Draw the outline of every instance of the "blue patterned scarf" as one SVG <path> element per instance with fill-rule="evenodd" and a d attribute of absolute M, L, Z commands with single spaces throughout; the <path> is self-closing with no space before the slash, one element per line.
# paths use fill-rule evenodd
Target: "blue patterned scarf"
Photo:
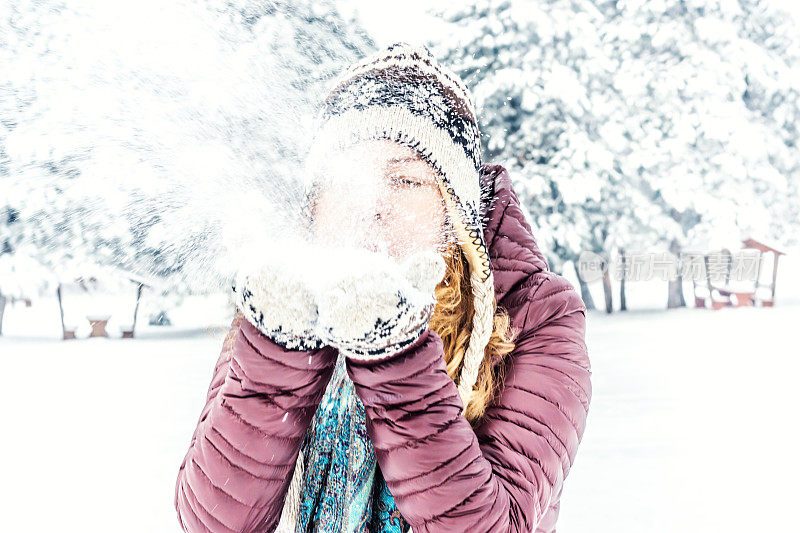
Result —
<path fill-rule="evenodd" d="M 377 465 L 373 447 L 367 433 L 364 406 L 354 391 L 353 384 L 346 372 L 344 354 L 340 352 L 334 371 L 302 446 L 305 459 L 304 480 L 300 498 L 299 516 L 294 533 L 405 533 L 410 527 L 401 515 Z"/>

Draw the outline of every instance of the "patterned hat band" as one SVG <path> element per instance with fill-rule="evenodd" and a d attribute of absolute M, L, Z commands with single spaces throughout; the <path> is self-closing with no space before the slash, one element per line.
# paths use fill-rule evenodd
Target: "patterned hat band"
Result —
<path fill-rule="evenodd" d="M 439 188 L 461 248 L 469 263 L 471 276 L 480 282 L 487 282 L 492 269 L 483 233 L 480 211 L 481 200 L 480 173 L 481 165 L 480 136 L 469 91 L 454 74 L 436 63 L 427 48 L 398 43 L 351 66 L 335 80 L 318 116 L 317 128 L 306 162 L 310 167 L 323 167 L 330 156 L 363 141 L 381 139 L 394 141 L 413 149 L 436 171 Z"/>

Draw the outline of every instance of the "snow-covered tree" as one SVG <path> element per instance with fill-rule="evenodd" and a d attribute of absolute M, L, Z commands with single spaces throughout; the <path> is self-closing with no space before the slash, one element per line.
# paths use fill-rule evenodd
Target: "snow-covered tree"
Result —
<path fill-rule="evenodd" d="M 279 192 L 290 196 L 294 166 L 304 149 L 312 108 L 326 78 L 374 45 L 355 22 L 343 19 L 330 2 L 184 0 L 164 6 L 155 14 L 134 6 L 48 1 L 34 3 L 15 1 L 0 6 L 0 157 L 0 252 L 8 262 L 15 256 L 33 258 L 56 273 L 80 270 L 80 265 L 113 265 L 169 280 L 175 294 L 210 289 L 222 282 L 210 268 L 221 251 L 221 225 L 247 221 L 241 202 L 254 194 L 267 198 Z M 255 218 L 250 220 L 253 231 L 265 231 Z"/>
<path fill-rule="evenodd" d="M 667 250 L 672 243 L 720 245 L 751 234 L 782 242 L 797 234 L 798 153 L 796 149 L 798 105 L 797 25 L 765 2 L 696 0 L 594 2 L 578 0 L 477 0 L 443 14 L 455 27 L 443 40 L 431 43 L 437 54 L 456 68 L 475 92 L 487 156 L 509 166 L 518 191 L 556 270 L 583 250 L 611 254 L 622 247 L 629 250 Z"/>

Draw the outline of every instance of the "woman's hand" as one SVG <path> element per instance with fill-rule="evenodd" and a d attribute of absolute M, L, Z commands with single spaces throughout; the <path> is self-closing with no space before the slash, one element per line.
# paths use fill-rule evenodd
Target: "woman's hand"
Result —
<path fill-rule="evenodd" d="M 319 287 L 317 335 L 324 343 L 337 348 L 357 359 L 374 360 L 388 357 L 415 341 L 427 329 L 436 303 L 434 290 L 445 274 L 445 264 L 441 254 L 433 250 L 416 251 L 398 261 L 382 254 L 363 249 L 357 249 L 336 259 L 332 279 Z M 336 275 L 336 267 L 341 268 Z"/>
<path fill-rule="evenodd" d="M 237 306 L 247 320 L 262 333 L 287 349 L 300 350 L 318 349 L 324 344 L 314 333 L 318 311 L 314 292 L 311 287 L 312 268 L 319 260 L 308 243 L 297 241 L 290 243 L 282 243 L 274 248 L 274 254 L 256 266 L 244 267 L 238 274 L 232 286 Z"/>

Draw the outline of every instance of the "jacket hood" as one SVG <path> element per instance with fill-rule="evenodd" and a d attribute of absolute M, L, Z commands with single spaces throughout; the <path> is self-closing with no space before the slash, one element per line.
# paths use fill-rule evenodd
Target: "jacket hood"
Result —
<path fill-rule="evenodd" d="M 533 273 L 549 269 L 549 265 L 538 247 L 530 226 L 526 220 L 517 195 L 514 190 L 507 170 L 500 164 L 483 164 L 481 170 L 481 213 L 483 218 L 484 234 L 494 272 L 495 293 L 498 304 L 502 304 L 506 296 L 518 289 Z"/>

